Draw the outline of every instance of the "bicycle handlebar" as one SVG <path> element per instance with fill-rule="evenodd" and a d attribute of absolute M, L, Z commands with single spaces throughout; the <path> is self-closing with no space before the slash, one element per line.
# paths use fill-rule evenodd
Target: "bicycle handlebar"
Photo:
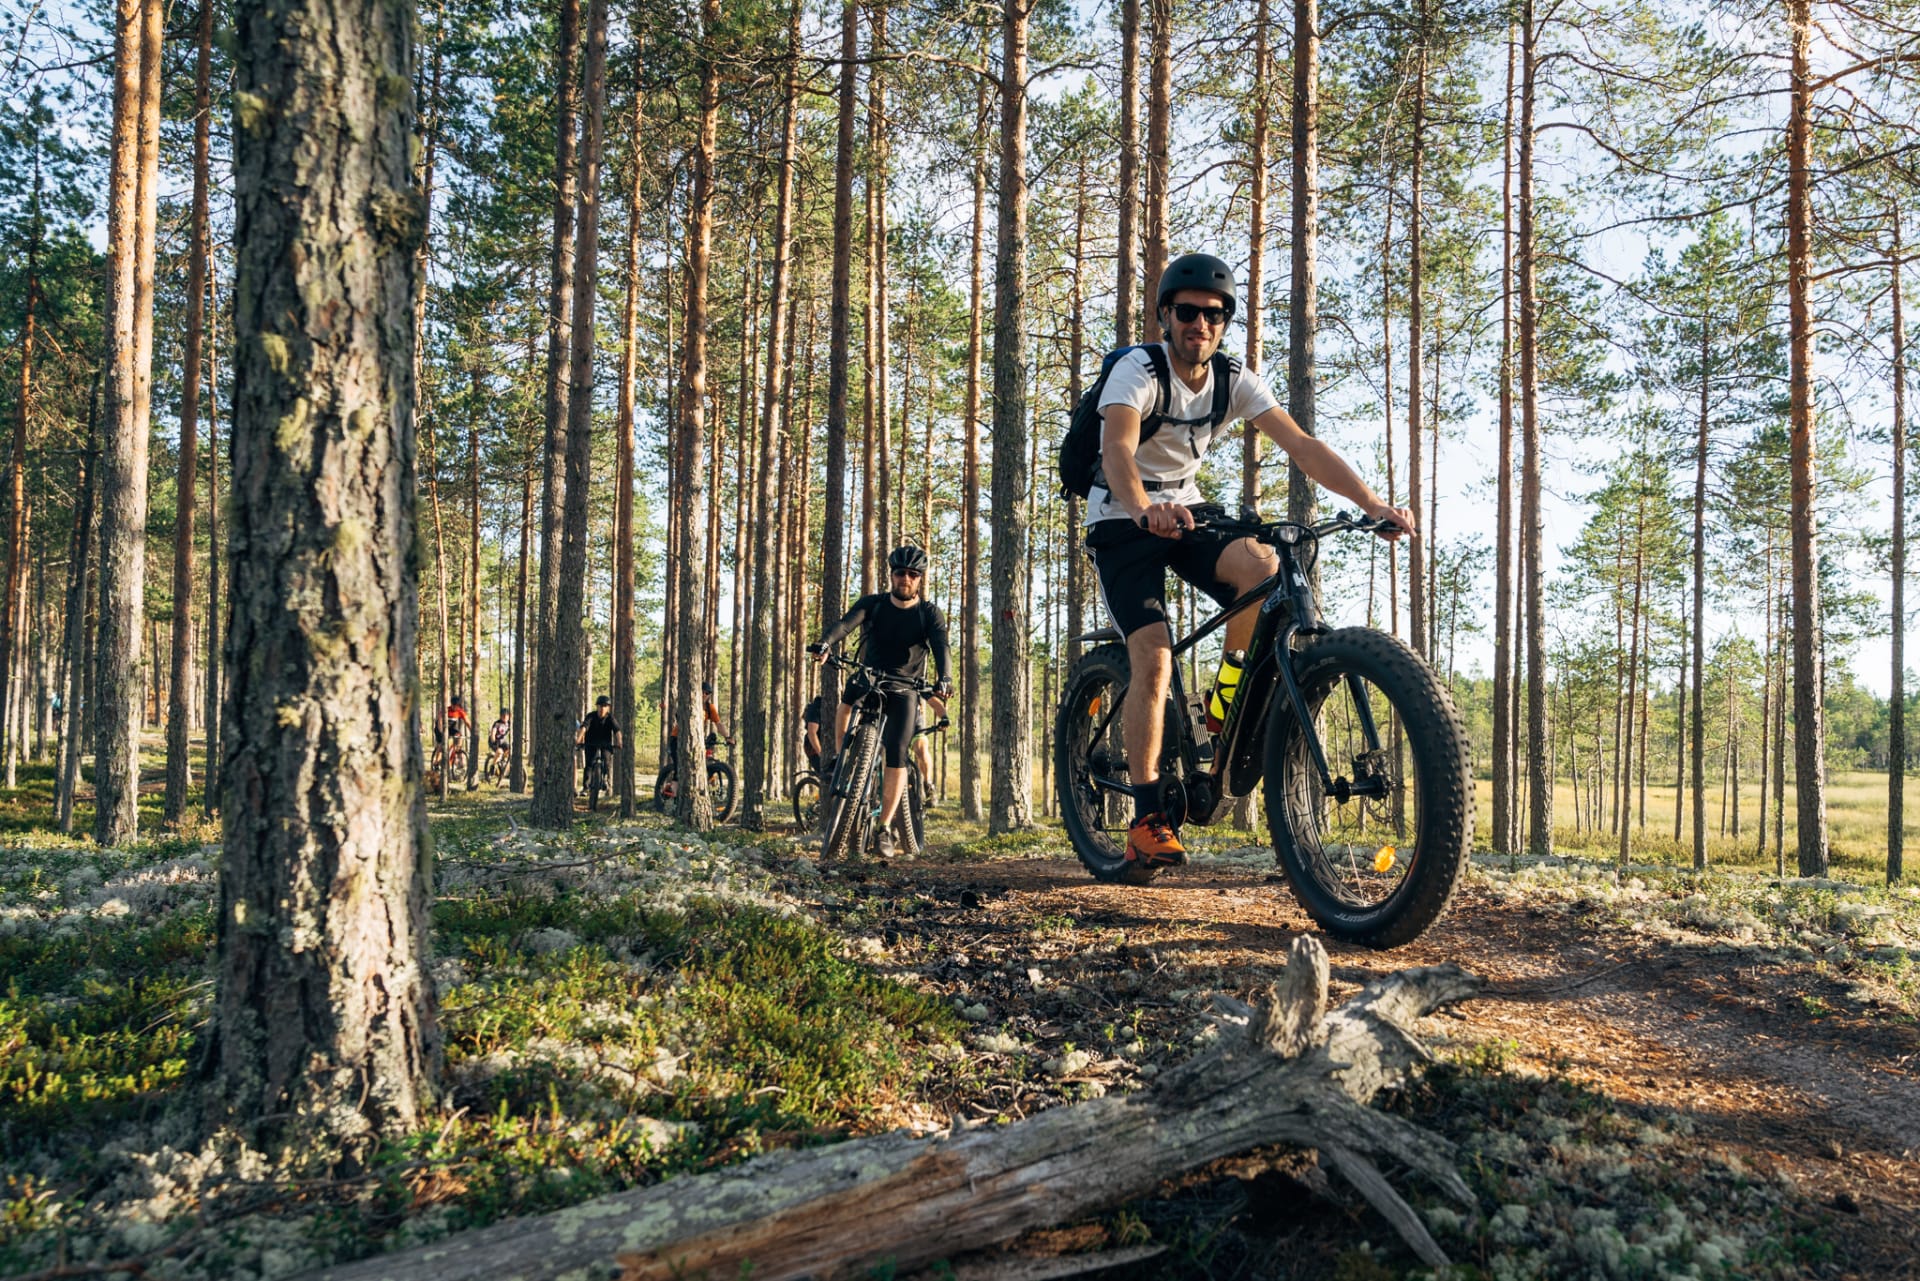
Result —
<path fill-rule="evenodd" d="M 1357 512 L 1345 513 L 1314 525 L 1289 520 L 1263 521 L 1247 508 L 1238 518 L 1228 518 L 1225 508 L 1217 504 L 1202 504 L 1190 509 L 1195 518 L 1195 529 L 1207 529 L 1237 537 L 1249 537 L 1261 542 L 1295 544 L 1305 541 L 1316 541 L 1324 535 L 1341 532 L 1385 533 L 1400 532 L 1400 527 L 1394 522 L 1365 516 Z M 1145 528 L 1145 516 L 1138 521 Z"/>
<path fill-rule="evenodd" d="M 876 684 L 885 683 L 908 689 L 923 696 L 939 696 L 937 683 L 882 671 L 846 657 L 830 649 L 825 655 L 825 662 L 838 669 L 856 672 L 865 675 Z"/>

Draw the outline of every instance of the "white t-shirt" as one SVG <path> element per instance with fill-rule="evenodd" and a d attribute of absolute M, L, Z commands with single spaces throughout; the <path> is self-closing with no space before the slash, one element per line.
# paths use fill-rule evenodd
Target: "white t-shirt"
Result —
<path fill-rule="evenodd" d="M 1212 441 L 1239 423 L 1259 416 L 1280 403 L 1259 373 L 1242 368 L 1230 390 L 1226 415 L 1217 429 L 1209 426 L 1214 394 L 1212 362 L 1208 362 L 1206 378 L 1196 391 L 1177 375 L 1171 376 L 1167 408 L 1155 433 L 1136 448 L 1135 461 L 1141 479 L 1158 482 L 1166 487 L 1148 491 L 1148 502 L 1192 505 L 1205 501 L 1194 479 Z M 1151 358 L 1144 350 L 1136 350 L 1115 364 L 1102 391 L 1099 409 L 1115 404 L 1131 405 L 1145 421 L 1159 396 Z M 1086 525 L 1109 519 L 1131 519 L 1128 511 L 1097 483 L 1089 492 Z"/>

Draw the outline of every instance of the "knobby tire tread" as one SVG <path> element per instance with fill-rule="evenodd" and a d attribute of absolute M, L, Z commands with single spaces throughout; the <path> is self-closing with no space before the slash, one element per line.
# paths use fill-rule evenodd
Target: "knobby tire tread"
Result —
<path fill-rule="evenodd" d="M 1415 843 L 1416 864 L 1395 894 L 1373 908 L 1357 909 L 1321 887 L 1303 858 L 1294 850 L 1285 817 L 1289 794 L 1283 775 L 1290 766 L 1287 733 L 1295 719 L 1277 694 L 1274 714 L 1268 725 L 1265 786 L 1267 817 L 1276 855 L 1298 903 L 1324 930 L 1342 940 L 1385 950 L 1415 940 L 1444 913 L 1455 893 L 1470 852 L 1474 802 L 1465 730 L 1448 690 L 1433 669 L 1399 639 L 1372 628 L 1356 627 L 1332 630 L 1295 657 L 1303 688 L 1317 688 L 1323 672 L 1356 671 L 1383 693 L 1399 713 L 1410 756 L 1418 771 L 1419 814 Z"/>
<path fill-rule="evenodd" d="M 847 796 L 832 796 L 830 783 L 828 802 L 831 817 L 822 855 L 823 860 L 840 860 L 860 845 L 872 771 L 879 746 L 879 728 L 869 722 L 855 730 L 849 743 L 843 745 L 841 756 L 849 768 Z"/>
<path fill-rule="evenodd" d="M 1082 745 L 1078 734 L 1072 732 L 1072 720 L 1095 688 L 1124 688 L 1130 679 L 1130 663 L 1126 646 L 1120 642 L 1099 645 L 1082 656 L 1069 673 L 1056 717 L 1055 748 L 1056 799 L 1070 842 L 1083 866 L 1098 882 L 1137 885 L 1149 884 L 1159 869 L 1124 859 L 1124 849 L 1110 854 L 1104 828 L 1097 831 L 1085 824 L 1072 783 L 1084 767 L 1075 758 Z"/>

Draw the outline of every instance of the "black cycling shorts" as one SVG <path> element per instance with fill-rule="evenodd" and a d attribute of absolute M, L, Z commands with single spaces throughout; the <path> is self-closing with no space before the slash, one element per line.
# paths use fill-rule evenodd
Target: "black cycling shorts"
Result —
<path fill-rule="evenodd" d="M 890 689 L 885 691 L 885 719 L 882 742 L 885 754 L 885 765 L 889 768 L 905 768 L 915 729 L 918 725 L 919 695 L 911 690 Z M 857 705 L 873 686 L 864 677 L 857 675 L 843 689 L 841 701 L 850 706 Z"/>
<path fill-rule="evenodd" d="M 1240 594 L 1218 576 L 1218 561 L 1227 548 L 1238 539 L 1204 530 L 1185 530 L 1179 539 L 1165 538 L 1145 530 L 1129 519 L 1100 520 L 1089 528 L 1085 543 L 1092 555 L 1103 601 L 1116 627 L 1126 636 L 1149 624 L 1169 622 L 1169 613 L 1165 601 L 1167 568 L 1224 606 L 1233 602 Z"/>

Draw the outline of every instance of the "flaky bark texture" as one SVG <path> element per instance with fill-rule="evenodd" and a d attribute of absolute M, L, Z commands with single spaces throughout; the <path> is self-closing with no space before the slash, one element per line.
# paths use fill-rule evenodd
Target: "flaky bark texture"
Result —
<path fill-rule="evenodd" d="M 119 0 L 116 9 L 114 119 L 109 188 L 108 341 L 107 417 L 101 457 L 100 610 L 96 641 L 92 711 L 95 721 L 96 840 L 104 846 L 126 842 L 137 834 L 138 753 L 144 601 L 145 538 L 151 386 L 152 300 L 154 271 L 162 9 L 158 0 Z"/>
<path fill-rule="evenodd" d="M 417 599 L 411 316 L 424 207 L 408 152 L 413 122 L 413 6 L 404 0 L 294 0 L 281 7 L 242 6 L 236 37 L 236 359 L 233 410 L 232 628 L 229 633 L 217 1015 L 206 1064 L 214 1076 L 210 1121 L 250 1128 L 256 1140 L 315 1159 L 337 1144 L 350 1154 L 377 1133 L 410 1127 L 429 1102 L 439 1043 L 425 961 L 429 871 L 415 700 Z"/>
<path fill-rule="evenodd" d="M 1825 876 L 1830 865 L 1825 800 L 1823 647 L 1818 572 L 1814 418 L 1812 395 L 1813 326 L 1810 307 L 1811 137 L 1810 0 L 1789 0 L 1788 17 L 1792 47 L 1792 89 L 1788 136 L 1788 267 L 1790 354 L 1790 435 L 1793 699 L 1796 823 L 1799 872 L 1803 876 Z"/>
<path fill-rule="evenodd" d="M 981 781 L 981 720 L 983 687 L 980 678 L 980 525 L 979 496 L 981 492 L 980 443 L 981 379 L 983 340 L 985 213 L 987 181 L 988 82 L 982 77 L 976 89 L 976 136 L 972 173 L 972 209 L 970 255 L 970 294 L 964 422 L 963 492 L 960 498 L 962 533 L 962 646 L 960 674 L 960 737 L 959 806 L 963 819 L 976 822 L 984 816 Z M 985 62 L 984 34 L 980 61 Z"/>
<path fill-rule="evenodd" d="M 1904 712 L 1905 570 L 1906 471 L 1905 384 L 1906 370 L 1900 260 L 1901 240 L 1900 212 L 1894 209 L 1890 282 L 1892 345 L 1892 516 L 1890 533 L 1891 603 L 1891 662 L 1889 708 L 1889 789 L 1887 881 L 1891 886 L 1903 877 L 1903 822 L 1907 748 Z M 1764 775 L 1765 749 L 1760 755 Z M 1763 700 L 1762 723 L 1767 711 Z"/>
<path fill-rule="evenodd" d="M 823 510 L 819 632 L 824 632 L 844 614 L 847 542 L 847 428 L 851 317 L 852 189 L 858 48 L 858 11 L 855 0 L 847 0 L 842 8 L 840 76 L 838 85 L 829 324 L 829 352 L 824 505 Z M 831 667 L 824 672 L 824 705 L 832 708 L 837 697 L 839 681 Z"/>
<path fill-rule="evenodd" d="M 575 743 L 574 732 L 579 713 L 579 686 L 583 672 L 583 618 L 587 568 L 588 490 L 590 483 L 594 341 L 594 306 L 596 298 L 600 170 L 604 129 L 606 27 L 606 0 L 592 0 L 589 10 L 585 86 L 586 128 L 579 161 L 565 442 L 563 511 L 558 552 L 559 571 L 552 622 L 537 668 L 533 793 L 529 810 L 530 822 L 547 828 L 565 828 L 573 816 Z"/>
<path fill-rule="evenodd" d="M 190 780 L 188 748 L 193 592 L 193 568 L 197 443 L 208 247 L 212 0 L 201 0 L 196 61 L 191 242 L 187 297 L 187 328 L 183 366 L 172 601 L 173 613 L 171 642 L 164 820 L 172 825 L 184 817 Z"/>
<path fill-rule="evenodd" d="M 714 817 L 705 778 L 703 745 L 705 736 L 702 638 L 714 600 L 702 572 L 717 534 L 706 520 L 707 486 L 702 462 L 706 426 L 705 409 L 708 387 L 709 303 L 718 105 L 718 51 L 719 0 L 703 0 L 699 98 L 700 110 L 689 221 L 686 307 L 687 329 L 680 407 L 680 475 L 684 478 L 680 499 L 686 537 L 679 562 L 680 602 L 674 704 L 680 735 L 677 813 L 681 821 L 699 831 L 711 830 Z"/>
<path fill-rule="evenodd" d="M 1117 188 L 1117 237 L 1114 347 L 1129 345 L 1137 341 L 1136 297 L 1138 260 L 1139 158 L 1139 54 L 1140 0 L 1120 0 L 1120 129 Z"/>
<path fill-rule="evenodd" d="M 1003 7 L 1002 114 L 993 357 L 993 444 L 991 564 L 992 661 L 990 833 L 1028 829 L 1032 823 L 1032 764 L 1029 644 L 1030 627 L 1028 547 L 1031 521 L 1024 321 L 1028 199 L 1026 172 L 1028 11 L 1023 0 L 1006 0 Z"/>
<path fill-rule="evenodd" d="M 766 377 L 762 405 L 758 465 L 753 485 L 754 552 L 752 606 L 746 690 L 747 714 L 741 719 L 744 757 L 742 824 L 752 830 L 765 827 L 765 801 L 769 791 L 770 757 L 777 756 L 777 736 L 766 712 L 776 701 L 773 676 L 777 601 L 778 444 L 787 429 L 784 419 L 786 362 L 782 358 L 790 325 L 788 301 L 791 274 L 793 218 L 800 110 L 799 67 L 802 13 L 798 0 L 790 3 L 782 146 L 777 188 Z"/>
<path fill-rule="evenodd" d="M 1522 65 L 1518 172 L 1519 200 L 1516 286 L 1520 311 L 1520 372 L 1522 442 L 1521 544 L 1526 661 L 1526 772 L 1528 784 L 1527 849 L 1530 854 L 1551 854 L 1553 841 L 1552 820 L 1553 798 L 1546 716 L 1547 707 L 1541 498 L 1542 442 L 1538 411 L 1537 360 L 1538 301 L 1535 283 L 1535 247 L 1533 203 L 1534 111 L 1537 32 L 1531 0 L 1523 0 L 1520 24 Z"/>
<path fill-rule="evenodd" d="M 399 1277 L 430 1281 L 486 1277 L 493 1281 L 596 1275 L 617 1254 L 626 1281 L 688 1277 L 827 1278 L 897 1273 L 1013 1239 L 1025 1230 L 1068 1221 L 1150 1193 L 1161 1181 L 1213 1160 L 1269 1143 L 1312 1148 L 1371 1202 L 1428 1266 L 1444 1266 L 1446 1257 L 1374 1163 L 1381 1156 L 1423 1175 L 1465 1207 L 1475 1204 L 1442 1139 L 1365 1105 L 1427 1055 L 1411 1030 L 1417 1018 L 1475 993 L 1479 981 L 1452 965 L 1405 971 L 1374 982 L 1331 1014 L 1327 1012 L 1328 957 L 1317 939 L 1297 938 L 1287 970 L 1259 1009 L 1226 1000 L 1220 1048 L 1169 1073 L 1150 1090 L 1050 1110 L 1008 1126 L 959 1130 L 924 1140 L 899 1132 L 822 1149 L 783 1152 L 725 1170 L 602 1198 L 538 1219 L 509 1222 L 400 1254 L 324 1273 L 330 1281 Z"/>
<path fill-rule="evenodd" d="M 1292 154 L 1293 171 L 1288 396 L 1288 412 L 1305 433 L 1316 434 L 1317 238 L 1318 200 L 1317 141 L 1318 109 L 1318 0 L 1294 0 L 1295 54 L 1293 73 Z M 1317 507 L 1314 483 L 1290 460 L 1288 466 L 1288 519 L 1306 522 L 1314 521 Z"/>

